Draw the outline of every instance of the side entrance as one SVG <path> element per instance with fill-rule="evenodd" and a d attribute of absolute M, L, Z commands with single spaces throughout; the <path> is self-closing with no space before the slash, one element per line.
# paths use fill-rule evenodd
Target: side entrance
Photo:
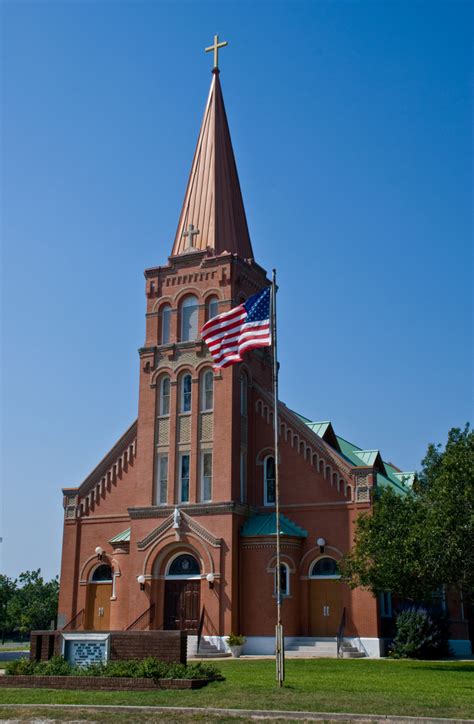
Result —
<path fill-rule="evenodd" d="M 200 614 L 200 592 L 201 584 L 200 567 L 196 558 L 189 554 L 180 554 L 171 561 L 165 579 L 164 602 L 164 614 L 163 618 L 165 630 L 179 630 L 194 632 L 198 630 Z"/>
<path fill-rule="evenodd" d="M 342 586 L 340 580 L 340 574 L 335 560 L 327 556 L 318 559 L 311 567 L 309 585 L 309 613 L 310 635 L 316 637 L 335 637 L 337 634 L 343 610 L 342 597 Z"/>

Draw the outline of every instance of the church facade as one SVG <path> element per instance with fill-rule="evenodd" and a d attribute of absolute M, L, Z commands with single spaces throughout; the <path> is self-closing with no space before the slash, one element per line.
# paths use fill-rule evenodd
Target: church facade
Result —
<path fill-rule="evenodd" d="M 207 319 L 232 308 L 270 283 L 267 274 L 254 258 L 220 84 L 219 71 L 215 68 L 171 255 L 164 265 L 145 270 L 146 336 L 139 354 L 139 416 L 79 487 L 63 489 L 64 525 L 58 627 L 98 631 L 115 630 L 183 629 L 195 636 L 201 629 L 204 639 L 224 651 L 226 635 L 232 632 L 247 636 L 245 653 L 273 653 L 276 611 L 275 478 L 271 357 L 268 350 L 254 350 L 240 363 L 217 372 L 199 331 Z M 287 646 L 299 640 L 333 642 L 344 617 L 344 636 L 367 656 L 380 656 L 392 621 L 390 595 L 378 601 L 369 591 L 350 588 L 340 580 L 337 563 L 350 548 L 357 516 L 371 509 L 374 488 L 388 485 L 404 495 L 414 476 L 384 462 L 378 450 L 363 450 L 339 436 L 328 421 L 307 420 L 280 401 L 278 415 L 280 450 L 280 505 L 282 614 Z M 453 639 L 460 652 L 469 646 L 461 601 L 449 600 Z"/>

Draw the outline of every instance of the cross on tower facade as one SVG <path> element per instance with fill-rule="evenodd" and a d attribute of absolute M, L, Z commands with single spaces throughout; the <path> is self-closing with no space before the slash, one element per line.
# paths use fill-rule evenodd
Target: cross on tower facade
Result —
<path fill-rule="evenodd" d="M 219 49 L 224 47 L 228 45 L 228 41 L 223 41 L 219 43 L 219 36 L 215 34 L 214 39 L 214 44 L 206 48 L 205 47 L 205 52 L 209 52 L 214 51 L 214 69 L 218 69 L 218 55 Z"/>
<path fill-rule="evenodd" d="M 187 230 L 183 232 L 183 236 L 187 239 L 187 243 L 186 248 L 188 249 L 193 247 L 193 236 L 194 236 L 200 233 L 199 229 L 196 229 L 193 224 L 189 224 L 189 226 Z"/>

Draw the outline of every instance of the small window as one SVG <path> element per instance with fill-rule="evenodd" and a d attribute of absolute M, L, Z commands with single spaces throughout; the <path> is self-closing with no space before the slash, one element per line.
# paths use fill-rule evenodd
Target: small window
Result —
<path fill-rule="evenodd" d="M 102 564 L 97 567 L 94 571 L 92 577 L 92 581 L 96 583 L 112 582 L 112 571 L 110 565 Z"/>
<path fill-rule="evenodd" d="M 161 315 L 160 313 L 161 321 L 160 344 L 168 344 L 170 340 L 171 316 L 171 307 L 168 303 L 161 308 Z"/>
<path fill-rule="evenodd" d="M 274 457 L 270 456 L 264 459 L 264 505 L 275 505 L 275 461 Z"/>
<path fill-rule="evenodd" d="M 325 557 L 315 562 L 312 568 L 311 572 L 310 577 L 331 578 L 340 578 L 340 573 L 336 562 L 333 558 Z"/>
<path fill-rule="evenodd" d="M 198 306 L 197 299 L 193 296 L 187 296 L 183 301 L 181 307 L 181 341 L 192 341 L 197 339 L 198 333 Z"/>
<path fill-rule="evenodd" d="M 201 411 L 211 411 L 213 408 L 213 386 L 214 376 L 212 370 L 206 370 L 202 376 L 201 401 Z"/>
<path fill-rule="evenodd" d="M 183 414 L 191 411 L 191 401 L 192 395 L 191 391 L 192 385 L 192 379 L 190 374 L 185 374 L 181 379 L 181 401 L 180 410 Z"/>
<path fill-rule="evenodd" d="M 240 408 L 242 417 L 247 417 L 248 403 L 248 384 L 247 377 L 244 373 L 240 377 Z"/>
<path fill-rule="evenodd" d="M 212 501 L 212 452 L 206 452 L 201 452 L 201 497 L 202 501 Z"/>
<path fill-rule="evenodd" d="M 207 299 L 206 306 L 206 322 L 219 314 L 219 304 L 218 299 L 215 295 Z"/>
<path fill-rule="evenodd" d="M 171 564 L 168 573 L 169 576 L 176 575 L 180 576 L 199 575 L 200 573 L 200 567 L 198 562 L 195 557 L 189 554 L 183 554 L 175 558 Z"/>
<path fill-rule="evenodd" d="M 167 503 L 168 473 L 168 455 L 164 454 L 160 454 L 157 456 L 156 471 L 156 504 L 163 505 Z"/>
<path fill-rule="evenodd" d="M 160 392 L 159 397 L 159 416 L 168 416 L 170 409 L 170 379 L 167 375 L 161 379 L 159 388 Z"/>
<path fill-rule="evenodd" d="M 180 455 L 179 462 L 179 500 L 184 503 L 189 502 L 189 495 L 190 473 L 190 457 L 189 453 L 185 453 Z"/>
<path fill-rule="evenodd" d="M 288 596 L 290 592 L 290 577 L 289 568 L 287 564 L 284 563 L 280 565 L 280 590 L 282 596 Z M 277 593 L 277 572 L 275 567 L 275 575 L 274 588 L 275 596 Z"/>

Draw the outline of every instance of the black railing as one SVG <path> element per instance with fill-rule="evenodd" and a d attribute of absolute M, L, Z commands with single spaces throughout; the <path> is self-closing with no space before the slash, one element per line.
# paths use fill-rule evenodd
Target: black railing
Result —
<path fill-rule="evenodd" d="M 346 623 L 346 609 L 344 606 L 343 610 L 338 630 L 337 635 L 337 658 L 341 657 L 341 646 L 343 642 Z"/>
<path fill-rule="evenodd" d="M 82 609 L 77 613 L 76 613 L 74 617 L 63 626 L 61 630 L 65 631 L 66 630 L 74 631 L 82 627 L 84 619 L 84 613 L 86 612 Z"/>
<path fill-rule="evenodd" d="M 198 655 L 201 640 L 204 622 L 205 613 L 205 609 L 203 606 L 201 613 L 200 619 L 199 622 L 197 638 L 197 647 L 196 652 Z"/>
<path fill-rule="evenodd" d="M 136 619 L 129 625 L 124 629 L 128 631 L 133 630 L 143 630 L 150 629 L 154 618 L 155 605 L 154 603 L 146 610 Z"/>

